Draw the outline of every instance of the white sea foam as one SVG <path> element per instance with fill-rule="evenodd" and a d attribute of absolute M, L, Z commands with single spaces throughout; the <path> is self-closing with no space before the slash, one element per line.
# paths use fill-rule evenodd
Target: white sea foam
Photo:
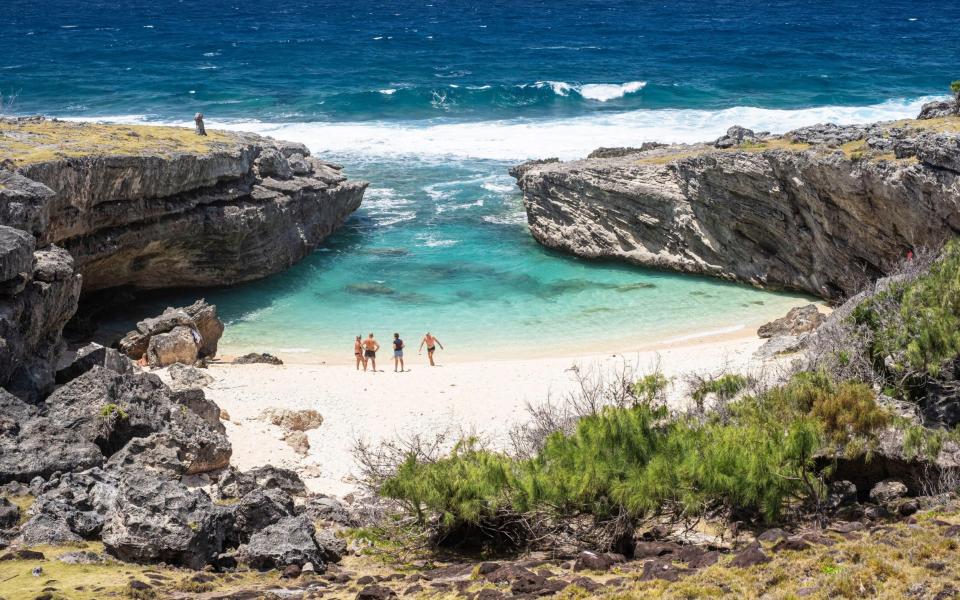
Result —
<path fill-rule="evenodd" d="M 490 181 L 482 184 L 482 188 L 488 191 L 500 194 L 504 194 L 518 191 L 516 185 L 512 183 L 498 183 Z"/>
<path fill-rule="evenodd" d="M 380 94 L 388 95 L 392 95 L 396 93 L 398 89 L 392 88 L 388 88 L 386 89 L 382 89 L 378 90 Z"/>
<path fill-rule="evenodd" d="M 456 158 L 476 158 L 506 160 L 555 157 L 570 159 L 583 157 L 598 146 L 639 146 L 643 141 L 682 142 L 701 142 L 719 137 L 730 126 L 736 124 L 754 129 L 780 133 L 803 126 L 825 122 L 851 124 L 914 117 L 922 104 L 936 98 L 926 97 L 912 100 L 893 100 L 876 105 L 855 107 L 829 106 L 793 110 L 738 107 L 719 110 L 679 109 L 640 110 L 557 119 L 518 119 L 471 122 L 408 121 L 404 122 L 306 122 L 272 123 L 253 120 L 208 121 L 208 128 L 251 131 L 287 140 L 303 142 L 315 152 L 387 157 Z M 140 123 L 150 120 L 146 115 L 123 115 L 100 119 L 112 122 Z M 192 122 L 184 121 L 170 124 L 192 127 Z"/>
<path fill-rule="evenodd" d="M 621 84 L 587 84 L 579 87 L 579 92 L 584 98 L 604 102 L 622 97 L 627 94 L 631 94 L 639 91 L 646 86 L 646 82 L 640 81 L 634 81 Z"/>
<path fill-rule="evenodd" d="M 497 225 L 527 225 L 527 220 L 526 213 L 522 211 L 498 215 L 489 215 L 482 217 L 482 220 L 489 223 Z"/>

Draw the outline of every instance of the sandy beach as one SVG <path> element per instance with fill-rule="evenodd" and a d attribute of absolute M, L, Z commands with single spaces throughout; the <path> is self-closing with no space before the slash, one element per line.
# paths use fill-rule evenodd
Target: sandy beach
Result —
<path fill-rule="evenodd" d="M 438 367 L 430 368 L 426 356 L 407 351 L 407 373 L 394 373 L 392 359 L 385 351 L 377 373 L 356 371 L 352 365 L 295 363 L 281 366 L 212 364 L 208 373 L 216 380 L 205 391 L 230 416 L 225 425 L 233 446 L 233 464 L 244 470 L 268 463 L 298 470 L 313 491 L 343 496 L 355 489 L 356 466 L 350 450 L 358 437 L 373 443 L 402 436 L 445 432 L 474 431 L 483 434 L 494 446 L 506 446 L 512 425 L 526 421 L 526 406 L 562 396 L 576 387 L 575 367 L 592 374 L 617 372 L 627 366 L 639 376 L 654 371 L 658 364 L 662 372 L 671 378 L 672 403 L 685 388 L 678 376 L 689 372 L 710 373 L 726 368 L 741 371 L 760 367 L 751 355 L 763 344 L 754 331 L 747 330 L 721 335 L 670 341 L 616 353 L 474 361 L 452 352 L 438 352 Z M 306 433 L 311 447 L 306 456 L 299 456 L 283 439 L 284 431 L 259 417 L 268 408 L 315 409 L 323 416 L 323 425 Z"/>

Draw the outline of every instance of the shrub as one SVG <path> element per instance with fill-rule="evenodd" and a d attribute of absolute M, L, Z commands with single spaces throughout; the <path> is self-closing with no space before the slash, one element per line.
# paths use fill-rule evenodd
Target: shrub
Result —
<path fill-rule="evenodd" d="M 899 395 L 913 399 L 922 394 L 928 381 L 942 376 L 945 367 L 960 358 L 960 242 L 954 240 L 947 244 L 940 259 L 931 266 L 929 272 L 910 281 L 892 284 L 884 291 L 864 302 L 853 311 L 852 318 L 856 324 L 869 330 L 872 335 L 868 350 L 875 369 L 884 375 L 892 389 Z"/>
<path fill-rule="evenodd" d="M 669 384 L 669 380 L 660 372 L 656 372 L 642 377 L 633 384 L 631 389 L 638 402 L 652 404 L 665 400 L 665 395 L 666 389 Z"/>
<path fill-rule="evenodd" d="M 719 377 L 706 380 L 699 384 L 692 394 L 692 398 L 700 405 L 706 397 L 711 394 L 715 395 L 719 400 L 724 401 L 730 400 L 747 387 L 750 383 L 748 378 L 744 376 L 736 374 L 726 374 Z"/>
<path fill-rule="evenodd" d="M 960 80 L 956 80 L 950 83 L 950 89 L 955 98 L 956 102 L 960 105 Z"/>

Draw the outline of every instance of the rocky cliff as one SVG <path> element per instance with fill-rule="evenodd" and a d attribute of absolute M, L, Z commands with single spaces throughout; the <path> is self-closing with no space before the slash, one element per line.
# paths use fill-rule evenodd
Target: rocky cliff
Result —
<path fill-rule="evenodd" d="M 225 285 L 260 278 L 287 268 L 308 254 L 358 208 L 367 183 L 347 181 L 339 166 L 312 157 L 305 146 L 242 133 L 211 132 L 207 137 L 196 136 L 191 130 L 156 127 L 99 125 L 30 119 L 0 121 L 0 169 L 0 223 L 33 233 L 39 248 L 53 243 L 70 251 L 83 278 L 83 293 L 123 285 L 144 289 L 167 287 Z"/>
<path fill-rule="evenodd" d="M 798 290 L 835 300 L 857 292 L 866 282 L 885 274 L 913 250 L 937 246 L 960 231 L 960 117 L 947 117 L 857 126 L 817 125 L 774 137 L 735 127 L 716 143 L 621 149 L 574 162 L 536 161 L 512 169 L 521 189 L 532 235 L 543 245 L 591 258 L 614 258 L 645 266 L 714 276 L 766 287 Z"/>
<path fill-rule="evenodd" d="M 306 256 L 359 207 L 367 183 L 347 181 L 339 166 L 312 157 L 304 146 L 243 133 L 210 132 L 205 138 L 180 128 L 102 125 L 24 118 L 0 120 L 0 384 L 28 400 L 42 395 L 51 388 L 57 357 L 62 349 L 61 330 L 75 312 L 80 294 L 120 286 L 144 289 L 235 284 L 279 272 Z"/>

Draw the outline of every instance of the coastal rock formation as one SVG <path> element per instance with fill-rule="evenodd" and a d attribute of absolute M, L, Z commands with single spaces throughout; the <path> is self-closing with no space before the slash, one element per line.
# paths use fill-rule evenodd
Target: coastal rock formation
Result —
<path fill-rule="evenodd" d="M 35 251 L 34 237 L 24 231 L 0 225 L 0 384 L 10 391 L 29 400 L 36 400 L 52 388 L 54 381 L 54 368 L 64 346 L 61 335 L 64 326 L 75 312 L 81 288 L 81 278 L 75 271 L 74 262 L 69 253 L 55 246 Z"/>
<path fill-rule="evenodd" d="M 84 278 L 84 293 L 119 286 L 143 289 L 225 285 L 256 279 L 285 269 L 306 256 L 359 207 L 367 183 L 347 181 L 339 166 L 310 156 L 307 147 L 244 133 L 209 132 L 203 139 L 184 129 L 68 123 L 33 118 L 0 120 L 0 130 L 21 143 L 11 155 L 14 170 L 0 171 L 0 222 L 31 232 L 40 247 L 56 244 L 69 250 Z"/>
<path fill-rule="evenodd" d="M 219 340 L 225 327 L 217 316 L 216 306 L 209 304 L 202 299 L 187 307 L 179 308 L 168 307 L 161 315 L 138 322 L 136 330 L 128 332 L 118 343 L 119 349 L 132 359 L 139 360 L 145 356 L 149 365 L 156 368 L 177 364 L 192 365 L 199 358 L 215 357 Z"/>
<path fill-rule="evenodd" d="M 960 231 L 960 117 L 856 126 L 817 125 L 772 138 L 737 128 L 720 140 L 722 149 L 707 144 L 666 146 L 645 151 L 569 162 L 539 161 L 518 166 L 511 171 L 522 191 L 531 233 L 543 245 L 590 258 L 615 258 L 644 266 L 709 275 L 765 287 L 799 290 L 834 300 L 854 294 L 867 282 L 887 273 L 909 253 L 924 247 L 936 247 Z"/>

